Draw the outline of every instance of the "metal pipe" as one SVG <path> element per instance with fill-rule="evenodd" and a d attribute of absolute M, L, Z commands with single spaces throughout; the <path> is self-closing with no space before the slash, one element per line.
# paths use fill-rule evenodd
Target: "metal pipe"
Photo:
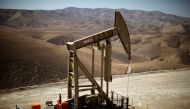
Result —
<path fill-rule="evenodd" d="M 111 82 L 112 81 L 111 68 L 111 54 L 112 56 L 111 52 L 112 48 L 111 44 L 110 39 L 108 39 L 106 40 L 105 51 L 104 66 L 104 80 L 107 82 Z"/>
<path fill-rule="evenodd" d="M 102 44 L 102 48 L 101 61 L 101 89 L 103 89 L 103 80 L 104 66 L 104 44 Z"/>
<path fill-rule="evenodd" d="M 94 50 L 95 51 L 93 47 L 93 44 L 92 47 L 92 78 L 94 78 L 94 52 L 95 54 Z M 94 85 L 95 84 L 93 84 L 91 92 L 92 95 L 95 94 Z"/>
<path fill-rule="evenodd" d="M 80 85 L 82 86 L 78 86 L 81 87 L 92 87 L 94 85 Z"/>
<path fill-rule="evenodd" d="M 97 89 L 95 88 L 82 88 L 84 89 L 79 89 L 79 91 L 86 91 L 94 89 Z"/>
<path fill-rule="evenodd" d="M 108 97 L 108 95 L 109 91 L 108 93 L 109 89 L 109 82 L 106 81 L 106 93 Z"/>

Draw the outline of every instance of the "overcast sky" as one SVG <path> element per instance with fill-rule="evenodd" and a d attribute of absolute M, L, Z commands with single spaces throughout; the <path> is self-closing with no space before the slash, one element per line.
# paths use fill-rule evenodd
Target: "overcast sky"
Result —
<path fill-rule="evenodd" d="M 180 16 L 190 17 L 190 0 L 0 0 L 0 8 L 7 9 L 36 9 L 43 9 L 47 10 L 56 9 L 62 9 L 68 7 L 72 7 L 91 8 L 123 8 L 137 10 L 156 11 L 161 11 L 170 14 L 174 14 Z"/>

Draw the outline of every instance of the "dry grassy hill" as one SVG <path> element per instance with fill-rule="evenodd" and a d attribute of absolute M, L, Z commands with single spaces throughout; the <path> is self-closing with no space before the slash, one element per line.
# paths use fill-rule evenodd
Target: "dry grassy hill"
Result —
<path fill-rule="evenodd" d="M 68 55 L 65 45 L 66 42 L 75 40 L 82 37 L 104 30 L 113 26 L 114 13 L 115 9 L 97 8 L 99 9 L 77 8 L 64 8 L 66 9 L 54 10 L 12 10 L 0 9 L 0 66 L 0 89 L 14 88 L 19 87 L 37 84 L 43 84 L 45 83 L 59 81 L 66 78 Z M 190 67 L 190 18 L 186 18 L 165 14 L 161 12 L 155 11 L 150 12 L 148 11 L 133 10 L 119 9 L 127 22 L 131 36 L 132 56 L 130 63 L 132 67 L 132 73 L 152 70 L 171 69 Z M 116 36 L 112 40 L 113 49 L 112 58 L 112 68 L 113 74 L 121 74 L 126 72 L 128 60 L 120 42 Z M 79 56 L 90 72 L 91 69 L 91 51 L 89 47 L 79 50 Z M 100 51 L 96 51 L 95 60 L 96 58 L 95 70 L 97 76 L 100 72 Z"/>
<path fill-rule="evenodd" d="M 0 89 L 4 89 L 21 87 L 30 85 L 41 84 L 59 81 L 67 77 L 68 51 L 66 51 L 66 47 L 64 46 L 58 46 L 39 40 L 28 37 L 17 35 L 11 35 L 1 32 L 0 36 L 0 47 L 1 45 L 0 51 L 1 55 L 0 56 L 0 67 L 1 65 L 0 74 Z M 91 49 L 87 48 L 84 48 L 79 50 L 79 55 L 80 59 L 84 62 L 89 71 L 91 71 L 91 61 L 89 61 L 91 58 Z M 100 55 L 99 50 L 96 54 L 96 62 L 95 66 L 96 74 L 97 76 L 100 72 L 100 62 L 101 64 L 100 58 L 101 60 Z M 115 63 L 118 62 L 113 60 L 113 66 L 112 70 L 115 75 L 119 72 L 121 68 Z M 123 73 L 125 73 L 124 71 L 127 67 L 123 68 Z"/>
<path fill-rule="evenodd" d="M 190 39 L 189 34 L 180 34 L 177 33 L 173 34 L 162 34 L 155 37 L 153 36 L 151 36 L 151 40 L 147 39 L 142 39 L 145 41 L 139 41 L 138 43 L 134 44 L 132 44 L 132 50 L 134 54 L 139 55 L 148 59 L 150 59 L 145 62 L 141 63 L 136 63 L 132 64 L 135 71 L 134 72 L 150 70 L 170 69 L 174 69 L 184 67 L 189 67 L 190 62 L 189 51 L 187 48 L 189 48 L 190 46 L 186 45 L 189 41 Z M 187 40 L 182 40 L 185 38 Z M 135 37 L 140 37 L 138 36 L 137 36 Z"/>
<path fill-rule="evenodd" d="M 52 44 L 47 43 L 43 41 L 35 39 L 28 37 L 17 35 L 13 33 L 11 35 L 0 32 L 0 63 L 1 68 L 0 69 L 0 89 L 13 88 L 30 85 L 47 83 L 50 82 L 58 81 L 66 77 L 67 65 L 65 62 L 67 59 L 67 53 L 65 49 L 65 48 L 58 47 Z"/>

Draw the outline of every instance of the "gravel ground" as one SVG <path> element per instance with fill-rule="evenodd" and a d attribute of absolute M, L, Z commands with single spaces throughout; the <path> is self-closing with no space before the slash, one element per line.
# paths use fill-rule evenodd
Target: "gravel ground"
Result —
<path fill-rule="evenodd" d="M 190 70 L 186 69 L 187 70 L 164 71 L 151 72 L 147 72 L 135 74 L 131 74 L 129 75 L 129 79 L 128 94 L 130 98 L 130 103 L 134 105 L 137 109 L 190 109 Z M 58 97 L 58 94 L 61 93 L 63 98 L 66 99 L 67 95 L 67 83 L 68 82 L 64 81 L 62 82 L 54 83 L 43 85 L 26 87 L 12 90 L 0 91 L 0 109 L 15 109 L 16 104 L 17 104 L 24 109 L 29 109 L 31 108 L 31 104 L 35 103 L 39 103 L 43 105 L 44 105 L 45 101 L 50 100 L 52 100 L 55 104 Z M 128 76 L 126 75 L 117 75 L 119 76 L 114 76 L 113 79 L 112 83 L 110 83 L 110 91 L 113 90 L 118 93 L 122 95 L 127 96 L 127 88 Z M 81 79 L 80 82 L 82 84 L 88 84 L 88 81 L 85 79 Z M 101 79 L 97 78 L 96 78 L 98 82 Z M 81 93 L 84 94 L 85 92 Z"/>

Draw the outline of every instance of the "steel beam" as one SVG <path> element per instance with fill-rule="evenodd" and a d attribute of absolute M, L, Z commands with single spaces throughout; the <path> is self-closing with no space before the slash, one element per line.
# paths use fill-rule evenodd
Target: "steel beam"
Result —
<path fill-rule="evenodd" d="M 74 100 L 74 109 L 78 109 L 79 100 L 78 102 L 79 95 L 79 91 L 78 78 L 78 60 L 76 52 L 74 52 L 73 57 L 73 61 L 74 65 L 73 63 L 74 67 L 73 65 L 74 71 L 74 93 L 75 91 Z"/>
<path fill-rule="evenodd" d="M 74 73 L 73 70 L 73 64 L 72 66 L 73 62 L 73 52 L 70 51 L 69 53 L 69 57 L 68 62 L 69 60 L 68 71 L 68 99 L 72 98 L 72 94 L 73 80 Z"/>

